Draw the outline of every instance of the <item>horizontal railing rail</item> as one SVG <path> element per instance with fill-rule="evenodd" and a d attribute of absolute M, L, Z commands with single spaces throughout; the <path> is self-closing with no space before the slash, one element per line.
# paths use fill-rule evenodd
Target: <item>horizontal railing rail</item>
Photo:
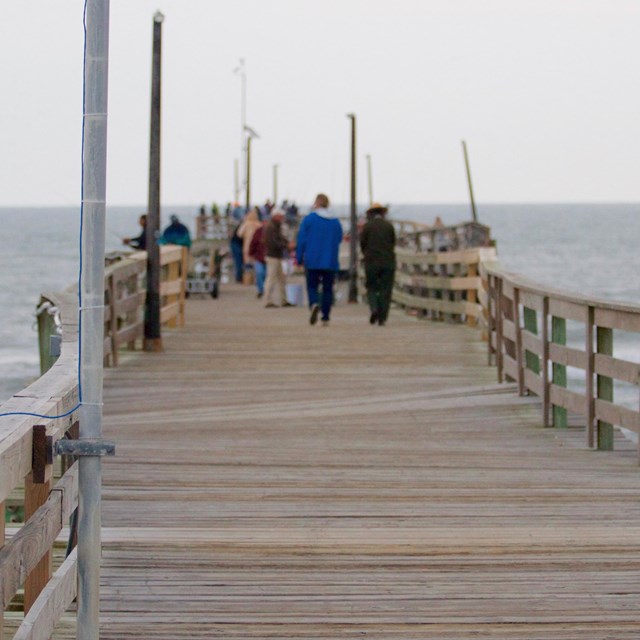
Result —
<path fill-rule="evenodd" d="M 41 629 L 52 629 L 75 597 L 75 555 L 71 555 L 52 577 L 52 548 L 55 540 L 77 507 L 78 486 L 75 465 L 70 467 L 54 487 L 55 442 L 65 437 L 78 438 L 78 356 L 79 338 L 77 293 L 73 287 L 64 292 L 42 295 L 37 315 L 42 375 L 35 382 L 0 406 L 0 414 L 10 414 L 0 418 L 0 596 L 4 611 L 20 588 L 24 587 L 24 620 L 15 638 L 47 637 Z M 118 353 L 123 347 L 134 348 L 143 335 L 143 315 L 145 295 L 146 252 L 137 252 L 110 261 L 105 271 L 105 326 L 104 357 L 106 366 L 118 366 Z M 161 321 L 166 326 L 183 326 L 186 287 L 187 249 L 169 245 L 161 248 Z M 24 486 L 25 523 L 5 546 L 5 503 L 11 492 Z M 56 416 L 69 413 L 62 419 L 49 419 L 36 416 Z M 0 640 L 2 636 L 2 616 L 0 616 Z"/>
<path fill-rule="evenodd" d="M 393 296 L 395 303 L 431 320 L 445 320 L 479 326 L 487 342 L 489 364 L 496 365 L 498 381 L 514 381 L 521 395 L 534 394 L 542 398 L 542 423 L 546 426 L 567 427 L 570 415 L 584 421 L 588 446 L 604 450 L 614 449 L 614 425 L 640 435 L 640 362 L 615 354 L 614 346 L 624 341 L 629 351 L 640 353 L 640 305 L 628 304 L 574 294 L 536 283 L 522 276 L 505 271 L 498 261 L 486 227 L 469 223 L 448 228 L 448 233 L 459 240 L 439 249 L 434 228 L 400 237 L 396 251 L 397 268 Z M 627 385 L 629 401 L 614 400 L 614 387 Z M 468 240 L 478 245 L 470 248 L 459 248 Z M 579 344 L 567 338 L 578 335 Z"/>
<path fill-rule="evenodd" d="M 489 362 L 496 364 L 499 382 L 507 379 L 516 382 L 521 395 L 532 393 L 542 398 L 543 422 L 545 426 L 567 427 L 569 413 L 579 416 L 585 421 L 587 445 L 602 450 L 612 450 L 614 445 L 614 426 L 622 427 L 640 435 L 640 403 L 636 392 L 632 407 L 614 400 L 614 388 L 618 382 L 640 390 L 640 364 L 614 354 L 614 338 L 617 332 L 640 354 L 640 305 L 622 303 L 574 294 L 535 283 L 519 275 L 508 273 L 495 261 L 480 262 L 483 293 L 480 297 L 487 323 Z M 578 346 L 568 344 L 568 326 L 579 339 Z M 568 368 L 574 371 L 573 380 L 569 379 Z"/>

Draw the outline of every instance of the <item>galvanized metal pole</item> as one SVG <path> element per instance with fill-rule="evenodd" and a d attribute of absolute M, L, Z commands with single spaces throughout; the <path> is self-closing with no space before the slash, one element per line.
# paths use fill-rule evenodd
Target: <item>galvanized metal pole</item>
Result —
<path fill-rule="evenodd" d="M 279 165 L 275 164 L 273 166 L 273 199 L 274 207 L 277 207 L 278 199 L 278 171 Z"/>
<path fill-rule="evenodd" d="M 153 18 L 152 77 L 150 132 L 149 175 L 148 204 L 146 231 L 147 273 L 147 287 L 145 309 L 144 338 L 144 350 L 153 352 L 162 351 L 161 323 L 160 316 L 161 309 L 160 288 L 160 250 L 157 240 L 160 228 L 160 183 L 161 137 L 161 59 L 163 14 L 157 12 Z"/>
<path fill-rule="evenodd" d="M 109 0 L 87 0 L 85 7 L 85 25 L 86 29 L 85 50 L 83 130 L 83 230 L 81 240 L 83 263 L 80 285 L 81 304 L 80 317 L 81 336 L 80 375 L 81 402 L 80 411 L 80 439 L 100 439 L 102 434 L 103 364 L 104 326 L 104 258 L 105 234 L 108 78 L 109 10 Z M 78 594 L 77 639 L 82 640 L 99 640 L 99 601 L 101 542 L 101 489 L 102 473 L 101 458 L 97 456 L 79 458 L 78 559 Z"/>
<path fill-rule="evenodd" d="M 463 139 L 462 143 L 464 155 L 470 198 L 472 211 L 473 221 L 478 222 L 477 212 L 475 203 L 473 190 L 469 163 L 466 143 Z"/>
<path fill-rule="evenodd" d="M 236 157 L 234 160 L 234 204 L 239 203 L 240 199 L 239 175 L 239 161 Z"/>
<path fill-rule="evenodd" d="M 367 162 L 368 184 L 369 205 L 371 206 L 373 203 L 373 195 L 372 172 L 372 166 L 371 155 L 366 155 Z"/>
<path fill-rule="evenodd" d="M 351 200 L 350 223 L 350 270 L 349 293 L 348 299 L 349 303 L 357 303 L 358 294 L 357 283 L 357 215 L 356 192 L 356 118 L 355 114 L 347 114 L 351 121 Z"/>
<path fill-rule="evenodd" d="M 246 100 L 246 80 L 245 59 L 240 57 L 238 66 L 234 70 L 234 74 L 239 75 L 241 80 L 241 147 L 240 162 L 243 166 L 243 168 L 246 167 L 246 159 L 245 155 L 247 151 L 248 138 L 246 130 L 246 113 L 247 109 Z M 245 174 L 244 181 L 245 188 L 246 187 L 248 178 Z M 239 195 L 235 200 L 239 203 Z"/>
<path fill-rule="evenodd" d="M 247 135 L 246 156 L 246 211 L 248 212 L 251 206 L 251 142 L 252 138 L 251 135 Z"/>

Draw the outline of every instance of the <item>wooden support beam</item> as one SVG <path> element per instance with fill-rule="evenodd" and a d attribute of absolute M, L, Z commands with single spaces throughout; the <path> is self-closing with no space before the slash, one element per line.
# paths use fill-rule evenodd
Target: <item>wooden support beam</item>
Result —
<path fill-rule="evenodd" d="M 549 372 L 549 301 L 548 297 L 544 297 L 543 301 L 542 316 L 542 342 L 543 346 L 542 363 L 543 404 L 543 424 L 546 429 L 551 425 L 550 414 L 550 395 Z"/>
<path fill-rule="evenodd" d="M 52 556 L 50 550 L 46 552 L 28 575 L 24 585 L 24 612 L 27 613 L 51 577 L 52 573 Z M 39 508 L 45 504 L 49 496 L 51 488 L 51 480 L 49 479 L 41 483 L 35 482 L 33 472 L 26 477 L 25 484 L 25 521 L 28 521 L 36 512 Z"/>
<path fill-rule="evenodd" d="M 38 640 L 51 637 L 57 623 L 72 603 L 77 594 L 77 553 L 75 549 L 55 573 L 52 579 L 34 604 L 30 612 L 26 615 L 13 640 Z"/>
<path fill-rule="evenodd" d="M 525 330 L 534 335 L 538 335 L 537 315 L 535 310 L 524 306 L 523 311 L 523 318 Z M 539 375 L 541 369 L 539 356 L 534 352 L 527 350 L 525 353 L 525 365 L 527 369 Z"/>
<path fill-rule="evenodd" d="M 586 324 L 585 339 L 586 365 L 585 391 L 586 399 L 586 420 L 587 446 L 592 449 L 595 445 L 595 407 L 594 384 L 595 354 L 594 356 L 594 307 L 587 307 L 585 320 Z"/>
<path fill-rule="evenodd" d="M 614 443 L 613 432 L 613 424 L 599 420 L 597 422 L 597 446 L 598 450 L 609 451 L 613 450 Z M 596 331 L 597 353 L 609 356 L 613 356 L 613 329 L 601 327 L 597 327 Z M 597 398 L 609 402 L 613 403 L 613 378 L 602 375 L 596 375 Z"/>
<path fill-rule="evenodd" d="M 520 289 L 514 289 L 513 302 L 513 320 L 515 327 L 515 356 L 517 363 L 517 376 L 518 392 L 521 397 L 525 394 L 524 373 L 525 364 L 524 363 L 522 341 L 522 330 L 520 318 Z"/>
<path fill-rule="evenodd" d="M 108 279 L 109 303 L 110 316 L 108 324 L 111 343 L 110 365 L 114 367 L 118 367 L 118 351 L 119 347 L 118 340 L 118 320 L 117 307 L 118 287 L 116 283 L 116 280 L 112 274 Z"/>
<path fill-rule="evenodd" d="M 496 308 L 495 312 L 496 334 L 496 362 L 498 381 L 500 383 L 504 382 L 503 364 L 503 319 L 502 278 L 495 278 L 494 281 L 496 285 Z"/>
<path fill-rule="evenodd" d="M 476 303 L 478 299 L 477 289 L 472 287 L 467 290 L 467 302 Z M 467 271 L 467 278 L 476 278 L 478 273 L 478 269 L 477 264 L 469 264 Z M 470 314 L 467 318 L 467 325 L 472 326 L 476 326 L 478 323 L 478 319 Z M 478 281 L 476 286 L 481 286 L 480 282 Z"/>
<path fill-rule="evenodd" d="M 5 609 L 20 588 L 50 550 L 65 521 L 76 508 L 78 491 L 77 466 L 73 466 L 56 485 L 45 502 L 0 552 L 0 603 Z M 45 485 L 35 485 L 41 488 Z"/>
<path fill-rule="evenodd" d="M 566 345 L 566 319 L 552 315 L 551 323 L 552 327 L 552 342 L 556 344 Z M 557 386 L 566 388 L 567 384 L 567 379 L 566 366 L 554 362 L 552 366 L 552 383 Z M 567 409 L 553 404 L 553 426 L 557 428 L 568 428 Z"/>

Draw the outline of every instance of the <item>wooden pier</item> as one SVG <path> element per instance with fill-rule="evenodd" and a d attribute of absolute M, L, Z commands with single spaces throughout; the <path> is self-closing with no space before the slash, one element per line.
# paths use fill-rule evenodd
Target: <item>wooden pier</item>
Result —
<path fill-rule="evenodd" d="M 117 456 L 104 463 L 101 639 L 274 638 L 372 638 L 568 640 L 637 638 L 640 633 L 640 476 L 636 447 L 604 418 L 638 432 L 638 412 L 613 404 L 607 380 L 637 378 L 640 366 L 616 359 L 607 336 L 615 330 L 638 331 L 640 312 L 630 306 L 572 298 L 500 272 L 489 250 L 460 248 L 443 254 L 421 253 L 419 237 L 398 252 L 402 263 L 395 308 L 386 327 L 370 326 L 364 305 L 338 304 L 329 327 L 311 326 L 304 308 L 265 309 L 250 287 L 226 285 L 217 301 L 207 297 L 184 300 L 175 284 L 165 286 L 165 294 L 179 297 L 166 308 L 185 310 L 185 326 L 164 332 L 164 353 L 112 352 L 137 338 L 131 300 L 139 294 L 133 281 L 122 287 L 105 284 L 114 306 L 104 317 L 113 334 L 105 342 L 105 357 L 119 366 L 105 371 L 105 437 L 117 442 Z M 53 638 L 74 639 L 72 596 L 73 556 L 46 587 L 55 597 L 37 599 L 16 637 L 25 640 L 63 615 Z M 3 598 L 18 581 L 8 559 L 22 558 L 29 567 L 41 558 L 33 549 L 9 543 L 0 556 Z M 0 467 L 3 490 L 29 466 L 0 436 L 0 456 L 14 471 Z M 557 323 L 587 321 L 585 351 L 565 345 Z M 563 387 L 562 367 L 582 365 L 594 384 L 580 393 Z M 75 489 L 56 493 L 63 504 L 54 514 L 59 524 L 73 509 Z M 4 637 L 11 638 L 23 615 L 7 613 Z M 75 400 L 56 394 L 58 410 Z M 11 402 L 36 402 L 37 392 Z M 128 279 L 136 269 L 123 262 Z"/>

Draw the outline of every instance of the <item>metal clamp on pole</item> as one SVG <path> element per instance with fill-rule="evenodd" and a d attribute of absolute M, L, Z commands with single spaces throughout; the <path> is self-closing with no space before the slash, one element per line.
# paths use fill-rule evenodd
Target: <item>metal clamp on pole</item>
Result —
<path fill-rule="evenodd" d="M 86 439 L 78 440 L 60 439 L 55 444 L 55 453 L 58 455 L 81 456 L 98 457 L 111 456 L 115 455 L 115 442 L 98 439 Z"/>

